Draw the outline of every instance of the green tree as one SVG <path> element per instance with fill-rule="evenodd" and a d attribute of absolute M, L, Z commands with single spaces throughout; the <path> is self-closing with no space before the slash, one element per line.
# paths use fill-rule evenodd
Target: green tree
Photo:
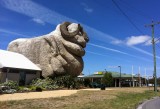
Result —
<path fill-rule="evenodd" d="M 108 86 L 111 86 L 113 84 L 113 80 L 112 73 L 106 72 L 108 73 L 105 73 L 102 79 L 102 83 Z"/>

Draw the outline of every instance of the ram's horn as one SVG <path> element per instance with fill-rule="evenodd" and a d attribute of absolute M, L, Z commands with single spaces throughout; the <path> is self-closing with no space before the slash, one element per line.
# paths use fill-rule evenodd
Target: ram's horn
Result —
<path fill-rule="evenodd" d="M 78 26 L 77 30 L 71 33 L 69 33 L 67 27 L 72 23 L 68 22 L 64 22 L 64 23 L 60 25 L 60 29 L 62 36 L 68 37 L 72 37 L 78 34 L 79 32 L 80 24 L 78 24 Z"/>

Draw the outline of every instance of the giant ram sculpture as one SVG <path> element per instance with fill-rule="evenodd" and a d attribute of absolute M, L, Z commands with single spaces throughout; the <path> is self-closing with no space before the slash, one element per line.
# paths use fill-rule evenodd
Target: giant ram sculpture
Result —
<path fill-rule="evenodd" d="M 11 51 L 20 53 L 24 55 L 28 58 L 34 63 L 38 65 L 42 70 L 42 75 L 43 77 L 52 76 L 56 76 L 68 74 L 73 76 L 77 76 L 78 75 L 82 72 L 84 64 L 83 61 L 82 56 L 84 56 L 85 52 L 84 48 L 86 47 L 86 43 L 90 40 L 80 24 L 67 22 L 58 25 L 54 31 L 46 35 L 40 36 L 41 37 L 27 38 L 17 39 L 9 43 L 8 50 Z"/>

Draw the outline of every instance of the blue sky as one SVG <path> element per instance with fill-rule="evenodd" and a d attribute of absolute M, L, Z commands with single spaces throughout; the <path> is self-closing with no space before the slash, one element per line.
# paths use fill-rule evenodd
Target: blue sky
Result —
<path fill-rule="evenodd" d="M 86 55 L 83 57 L 84 61 L 84 68 L 83 73 L 87 75 L 97 71 L 109 70 L 110 71 L 119 71 L 118 67 L 113 68 L 109 66 L 121 66 L 123 73 L 132 73 L 132 66 L 134 66 L 134 74 L 137 74 L 140 66 L 141 75 L 144 75 L 145 67 L 147 75 L 153 75 L 153 60 L 151 40 L 151 27 L 145 27 L 146 24 L 150 24 L 153 19 L 155 22 L 160 21 L 160 16 L 159 12 L 160 8 L 160 1 L 158 0 L 98 0 L 0 0 L 0 49 L 7 50 L 8 43 L 15 39 L 20 38 L 30 38 L 46 34 L 54 30 L 57 24 L 67 21 L 81 23 L 88 34 L 90 40 L 86 48 Z M 157 75 L 160 76 L 160 45 L 158 40 L 156 44 L 157 66 Z M 155 25 L 155 35 L 156 41 L 160 36 L 160 25 Z"/>

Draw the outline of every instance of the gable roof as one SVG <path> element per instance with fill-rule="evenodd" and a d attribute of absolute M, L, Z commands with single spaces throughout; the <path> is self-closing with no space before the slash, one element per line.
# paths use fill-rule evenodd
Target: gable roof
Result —
<path fill-rule="evenodd" d="M 40 71 L 42 70 L 27 58 L 23 55 L 18 53 L 8 51 L 2 50 L 0 50 L 0 68 L 14 68 L 23 69 L 32 70 L 36 70 Z"/>

